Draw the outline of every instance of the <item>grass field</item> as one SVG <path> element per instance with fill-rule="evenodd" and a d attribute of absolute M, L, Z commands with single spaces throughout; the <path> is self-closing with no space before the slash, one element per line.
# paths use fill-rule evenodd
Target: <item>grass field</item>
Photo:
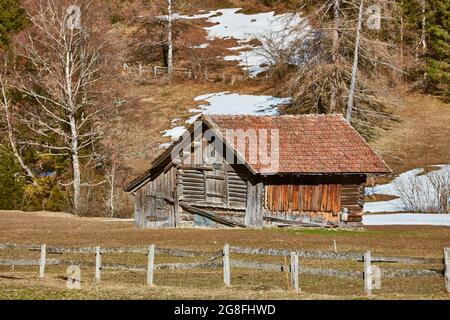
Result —
<path fill-rule="evenodd" d="M 45 243 L 50 246 L 108 246 L 112 247 L 143 246 L 154 243 L 158 246 L 207 251 L 220 250 L 224 243 L 237 246 L 261 248 L 288 248 L 293 249 L 331 251 L 333 239 L 337 241 L 338 252 L 362 252 L 370 249 L 374 255 L 442 258 L 442 247 L 450 247 L 450 228 L 438 227 L 372 227 L 359 231 L 307 229 L 276 229 L 254 230 L 232 229 L 190 229 L 136 230 L 131 222 L 115 221 L 99 218 L 80 218 L 61 213 L 31 213 L 0 211 L 0 243 L 40 244 Z M 145 287 L 145 273 L 103 270 L 101 284 L 94 284 L 94 268 L 82 268 L 82 290 L 67 290 L 65 282 L 65 267 L 47 266 L 45 279 L 39 280 L 36 267 L 14 267 L 0 266 L 0 299 L 225 299 L 364 299 L 362 279 L 340 279 L 322 276 L 300 275 L 301 294 L 288 292 L 286 273 L 260 271 L 232 268 L 232 288 L 225 288 L 222 282 L 222 270 L 189 270 L 179 271 L 157 270 L 155 274 L 155 288 Z M 442 277 L 403 277 L 383 279 L 381 290 L 375 291 L 373 299 L 450 299 L 450 295 L 444 292 L 444 282 Z M 343 270 L 362 270 L 362 263 L 347 261 L 300 259 L 300 265 Z M 146 255 L 121 254 L 103 256 L 103 261 L 134 264 L 146 264 Z M 40 253 L 16 250 L 0 251 L 0 258 L 38 258 Z M 185 258 L 164 257 L 157 255 L 155 263 L 201 261 L 207 257 Z M 429 268 L 442 269 L 442 265 L 390 265 L 379 263 L 380 268 Z M 235 256 L 240 259 L 284 263 L 283 257 Z M 94 255 L 65 255 L 60 258 L 94 261 Z M 55 254 L 47 257 L 54 258 Z"/>

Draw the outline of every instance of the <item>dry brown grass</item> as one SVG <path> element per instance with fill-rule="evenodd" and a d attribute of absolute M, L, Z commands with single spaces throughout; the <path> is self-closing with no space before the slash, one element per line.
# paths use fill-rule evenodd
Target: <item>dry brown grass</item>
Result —
<path fill-rule="evenodd" d="M 127 95 L 133 99 L 137 99 L 137 104 L 128 106 L 114 123 L 114 135 L 120 145 L 125 146 L 122 156 L 126 164 L 132 168 L 134 172 L 133 176 L 148 169 L 151 161 L 164 150 L 158 148 L 159 144 L 170 141 L 170 139 L 162 137 L 162 131 L 170 128 L 171 120 L 177 118 L 181 119 L 177 125 L 185 125 L 185 120 L 195 114 L 188 111 L 202 103 L 194 101 L 195 96 L 211 93 L 226 91 L 253 94 L 270 92 L 270 83 L 251 82 L 237 86 L 233 86 L 220 83 L 187 81 L 170 85 L 151 84 L 147 85 L 130 85 Z"/>
<path fill-rule="evenodd" d="M 131 222 L 108 222 L 104 219 L 68 217 L 63 214 L 31 213 L 0 211 L 0 243 L 8 242 L 28 244 L 33 243 L 44 243 L 55 246 L 144 246 L 154 242 L 159 246 L 208 251 L 219 250 L 225 242 L 236 246 L 317 250 L 332 250 L 332 240 L 336 239 L 339 251 L 361 252 L 370 249 L 374 255 L 402 255 L 441 258 L 442 248 L 450 246 L 450 228 L 438 227 L 370 227 L 362 231 L 344 231 L 293 229 L 244 230 L 240 229 L 188 229 L 136 230 Z M 304 293 L 300 295 L 287 291 L 286 275 L 282 273 L 237 269 L 232 268 L 232 288 L 225 288 L 222 284 L 221 270 L 196 270 L 178 271 L 158 270 L 155 274 L 155 288 L 149 289 L 145 287 L 145 274 L 141 272 L 128 272 L 104 270 L 102 283 L 97 285 L 93 281 L 93 269 L 82 268 L 83 291 L 70 291 L 65 288 L 64 268 L 48 266 L 46 280 L 37 280 L 37 267 L 16 267 L 13 271 L 4 265 L 0 270 L 0 299 L 125 299 L 188 299 L 225 299 L 355 299 L 364 298 L 362 280 L 338 279 L 323 276 L 301 275 L 300 283 Z M 444 293 L 442 277 L 419 278 L 409 277 L 396 279 L 383 279 L 383 289 L 375 293 L 374 298 L 413 299 L 449 299 L 449 295 Z M 362 265 L 358 262 L 301 259 L 300 263 L 306 266 L 347 270 L 361 270 Z M 145 264 L 145 255 L 103 255 L 104 262 L 136 264 Z M 19 250 L 0 251 L 0 257 L 37 258 L 38 253 Z M 176 258 L 157 255 L 155 263 L 191 261 L 203 261 L 207 257 L 187 258 Z M 243 255 L 238 258 L 279 263 L 284 264 L 282 257 L 258 257 Z M 90 255 L 64 255 L 62 259 L 72 259 L 92 262 L 94 257 Z M 378 264 L 382 267 L 397 268 L 421 268 L 425 266 L 397 266 Z M 426 266 L 439 269 L 443 266 Z M 50 254 L 49 258 L 58 257 Z"/>
<path fill-rule="evenodd" d="M 401 118 L 401 122 L 394 124 L 391 130 L 386 132 L 372 144 L 375 149 L 397 174 L 410 169 L 435 164 L 450 163 L 450 141 L 449 137 L 450 131 L 449 125 L 450 121 L 450 105 L 433 96 L 407 92 L 403 94 L 403 102 L 398 106 L 393 109 L 395 114 Z"/>

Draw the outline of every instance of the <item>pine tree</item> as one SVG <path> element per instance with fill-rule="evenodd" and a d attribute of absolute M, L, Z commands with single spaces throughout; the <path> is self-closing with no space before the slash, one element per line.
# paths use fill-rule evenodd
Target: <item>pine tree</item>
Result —
<path fill-rule="evenodd" d="M 0 209 L 16 209 L 20 203 L 21 197 L 22 199 L 23 188 L 25 184 L 23 177 L 20 174 L 21 170 L 19 166 L 15 161 L 14 155 L 8 150 L 0 145 Z"/>
<path fill-rule="evenodd" d="M 427 88 L 430 92 L 442 95 L 449 99 L 450 99 L 450 2 L 447 0 L 429 0 L 429 9 L 427 30 L 428 42 L 428 50 L 425 57 L 426 65 L 426 82 Z"/>

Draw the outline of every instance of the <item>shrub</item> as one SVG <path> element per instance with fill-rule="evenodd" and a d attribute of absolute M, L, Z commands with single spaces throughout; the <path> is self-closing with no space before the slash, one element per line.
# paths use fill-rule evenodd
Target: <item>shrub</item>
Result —
<path fill-rule="evenodd" d="M 0 209 L 16 209 L 20 206 L 20 202 L 22 197 L 25 183 L 25 179 L 21 173 L 21 168 L 16 162 L 14 157 L 10 151 L 1 147 L 0 148 Z"/>

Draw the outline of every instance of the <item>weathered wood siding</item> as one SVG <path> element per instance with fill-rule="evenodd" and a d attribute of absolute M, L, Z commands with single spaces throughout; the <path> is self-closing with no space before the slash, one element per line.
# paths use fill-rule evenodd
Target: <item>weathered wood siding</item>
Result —
<path fill-rule="evenodd" d="M 328 212 L 339 213 L 341 206 L 341 184 L 324 184 L 312 185 L 290 184 L 283 184 L 281 185 L 270 185 L 266 186 L 265 206 L 271 211 L 293 212 L 298 211 L 307 211 Z"/>
<path fill-rule="evenodd" d="M 178 172 L 180 177 L 179 181 L 180 185 L 180 201 L 184 201 L 193 205 L 232 209 L 245 210 L 246 206 L 247 192 L 247 183 L 248 175 L 244 173 L 236 171 L 233 167 L 226 164 L 215 164 L 210 166 L 194 167 L 182 167 Z"/>
<path fill-rule="evenodd" d="M 305 222 L 312 222 L 323 223 L 327 221 L 338 222 L 338 213 L 346 207 L 349 212 L 348 222 L 361 222 L 364 202 L 364 192 L 365 176 L 352 176 L 336 175 L 334 176 L 281 176 L 266 178 L 265 183 L 264 210 L 265 216 L 288 221 Z"/>
<path fill-rule="evenodd" d="M 162 172 L 144 185 L 135 194 L 135 221 L 137 227 L 144 228 L 174 227 L 176 223 L 173 201 L 175 187 L 176 187 L 176 167 L 172 167 L 165 172 Z"/>
<path fill-rule="evenodd" d="M 362 175 L 356 176 L 347 176 L 342 178 L 341 205 L 341 209 L 347 208 L 349 213 L 348 222 L 362 222 L 363 210 L 364 203 L 365 193 L 366 176 Z"/>

